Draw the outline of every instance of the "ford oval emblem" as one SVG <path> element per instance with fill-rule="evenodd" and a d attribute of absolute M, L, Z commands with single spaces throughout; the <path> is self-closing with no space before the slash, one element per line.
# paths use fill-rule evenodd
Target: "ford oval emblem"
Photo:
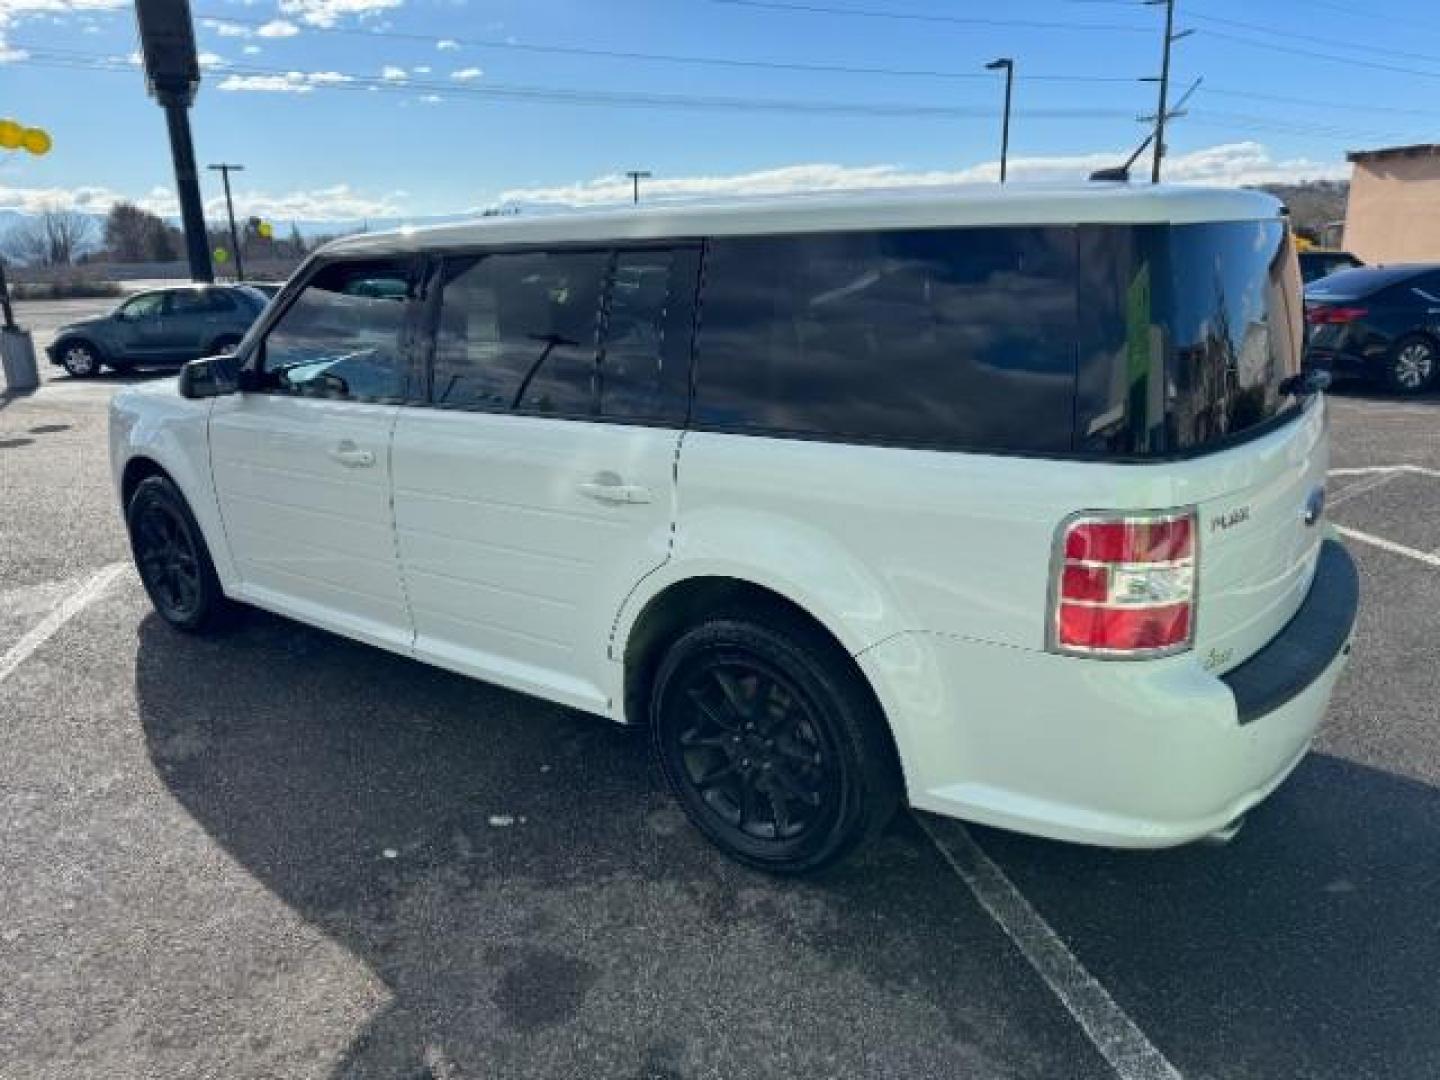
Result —
<path fill-rule="evenodd" d="M 1326 500 L 1325 490 L 1323 486 L 1318 486 L 1308 495 L 1303 514 L 1303 521 L 1306 526 L 1313 526 L 1318 522 L 1323 513 Z"/>

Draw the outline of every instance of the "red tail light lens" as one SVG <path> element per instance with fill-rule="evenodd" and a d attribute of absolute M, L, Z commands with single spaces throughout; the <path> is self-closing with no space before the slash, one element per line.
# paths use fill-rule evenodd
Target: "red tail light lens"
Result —
<path fill-rule="evenodd" d="M 1314 325 L 1342 325 L 1357 321 L 1368 315 L 1368 310 L 1361 307 L 1346 307 L 1317 304 L 1306 308 L 1305 315 L 1307 323 Z"/>
<path fill-rule="evenodd" d="M 1178 652 L 1191 646 L 1195 599 L 1195 518 L 1193 510 L 1151 514 L 1085 515 L 1064 523 L 1058 545 L 1051 643 L 1053 651 L 1116 658 L 1138 658 Z"/>

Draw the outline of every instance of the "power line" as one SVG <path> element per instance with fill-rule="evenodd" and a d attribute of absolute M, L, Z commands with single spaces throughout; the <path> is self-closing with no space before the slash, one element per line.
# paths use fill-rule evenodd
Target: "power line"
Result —
<path fill-rule="evenodd" d="M 334 26 L 307 28 L 310 33 L 340 34 L 361 37 L 412 41 L 433 45 L 444 39 L 475 48 L 648 62 L 803 72 L 967 80 L 987 79 L 985 75 L 967 71 L 846 64 L 826 62 L 795 62 L 734 57 L 704 56 L 605 49 L 593 47 L 546 45 L 511 41 Z M 1132 83 L 1136 80 L 1130 76 L 1042 74 L 1026 76 L 1027 81 L 1059 82 Z M 202 13 L 196 16 L 203 23 L 259 27 L 270 20 L 251 19 L 222 14 Z"/>
<path fill-rule="evenodd" d="M 1257 100 L 1334 110 L 1373 112 L 1429 118 L 1440 118 L 1440 110 L 1377 105 L 1304 98 L 1233 89 L 1217 88 L 1206 83 L 1206 96 L 1216 96 Z"/>
<path fill-rule="evenodd" d="M 1357 58 L 1353 56 L 1328 53 L 1256 39 L 1219 30 L 1207 29 L 1204 35 L 1251 47 L 1305 57 L 1338 62 L 1349 66 L 1429 78 L 1440 78 L 1440 72 L 1388 64 Z"/>
<path fill-rule="evenodd" d="M 709 0 L 713 3 L 739 7 L 780 11 L 898 21 L 912 21 L 928 23 L 1042 30 L 1081 30 L 1123 32 L 1149 32 L 1147 28 L 1134 25 L 1017 19 L 1003 19 L 843 7 L 789 0 Z"/>
<path fill-rule="evenodd" d="M 994 109 L 988 106 L 945 106 L 903 102 L 835 102 L 594 90 L 496 83 L 463 85 L 423 80 L 396 81 L 352 72 L 316 71 L 229 65 L 220 73 L 222 78 L 262 78 L 288 80 L 295 88 L 367 90 L 592 106 L 694 109 L 708 111 L 757 111 L 816 115 L 954 119 L 989 117 Z M 29 66 L 114 72 L 134 72 L 134 66 L 124 57 L 28 47 L 32 59 L 14 62 Z M 1027 109 L 1022 115 L 1032 119 L 1107 119 L 1130 118 L 1130 112 L 1120 109 L 1082 108 Z"/>
<path fill-rule="evenodd" d="M 1399 50 L 1389 46 L 1367 45 L 1351 40 L 1344 40 L 1311 35 L 1286 28 L 1279 28 L 1232 19 L 1200 14 L 1189 14 L 1191 21 L 1217 24 L 1310 43 L 1368 52 L 1380 53 L 1396 57 L 1430 63 L 1440 63 L 1440 56 Z"/>

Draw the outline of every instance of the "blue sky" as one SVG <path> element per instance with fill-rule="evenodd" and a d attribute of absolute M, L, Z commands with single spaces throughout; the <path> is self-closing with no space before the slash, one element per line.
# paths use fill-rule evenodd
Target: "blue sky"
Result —
<path fill-rule="evenodd" d="M 1144 133 L 1135 116 L 1153 109 L 1153 86 L 1130 80 L 1157 71 L 1162 9 L 1131 0 L 1020 0 L 1004 5 L 918 0 L 191 0 L 207 68 L 192 118 L 199 159 L 244 162 L 237 208 L 278 219 L 413 216 L 460 212 L 510 199 L 607 200 L 629 189 L 615 175 L 632 166 L 652 170 L 654 193 L 763 190 L 841 184 L 987 178 L 997 156 L 1001 75 L 983 72 L 983 63 L 1003 54 L 1018 60 L 1011 174 L 1021 178 L 1075 175 L 1134 146 Z M 1343 176 L 1346 148 L 1435 139 L 1440 113 L 1440 10 L 1421 0 L 1271 0 L 1179 0 L 1177 25 L 1196 32 L 1175 46 L 1176 83 L 1205 76 L 1189 115 L 1173 125 L 1171 172 L 1178 179 L 1232 183 L 1288 177 Z M 143 93 L 131 7 L 122 0 L 0 0 L 0 113 L 50 129 L 56 149 L 44 159 L 9 153 L 0 162 L 0 207 L 34 207 L 44 202 L 98 207 L 121 195 L 168 212 L 173 187 L 162 115 Z M 578 97 L 654 95 L 956 110 L 956 115 L 835 115 L 785 111 L 535 102 L 519 86 Z M 840 67 L 888 68 L 966 76 L 902 75 L 671 62 L 547 51 L 577 49 Z M 218 182 L 206 175 L 205 196 L 218 197 Z"/>

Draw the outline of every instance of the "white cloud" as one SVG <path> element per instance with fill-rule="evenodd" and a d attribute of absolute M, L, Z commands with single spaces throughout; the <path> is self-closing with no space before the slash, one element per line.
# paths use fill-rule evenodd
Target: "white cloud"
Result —
<path fill-rule="evenodd" d="M 372 196 L 357 193 L 345 183 L 332 186 L 275 194 L 258 191 L 237 190 L 234 194 L 237 205 L 244 206 L 246 214 L 256 214 L 271 220 L 335 221 L 365 218 L 394 218 L 404 215 L 406 192 L 398 191 Z M 115 202 L 128 198 L 112 189 L 96 186 L 69 188 L 17 188 L 0 186 L 0 209 L 34 213 L 50 208 L 70 209 L 97 215 L 105 214 Z M 172 190 L 156 186 L 145 194 L 126 199 L 142 208 L 172 219 L 178 216 L 178 204 Z M 206 215 L 219 220 L 225 212 L 224 195 L 216 195 L 205 202 Z"/>
<path fill-rule="evenodd" d="M 478 67 L 468 67 L 463 69 L 458 70 L 451 72 L 451 78 L 460 81 L 468 81 L 483 77 L 483 70 Z"/>
<path fill-rule="evenodd" d="M 0 26 L 34 16 L 68 15 L 78 12 L 112 11 L 131 6 L 128 0 L 0 0 Z"/>
<path fill-rule="evenodd" d="M 201 23 L 204 27 L 213 31 L 222 37 L 250 37 L 255 33 L 255 29 L 250 26 L 218 19 L 202 19 Z"/>
<path fill-rule="evenodd" d="M 255 55 L 262 52 L 261 46 L 254 44 L 248 44 L 242 47 L 242 52 L 247 55 Z"/>
<path fill-rule="evenodd" d="M 9 44 L 2 31 L 0 34 L 0 64 L 22 61 L 28 58 L 30 54 L 26 50 L 14 47 Z"/>
<path fill-rule="evenodd" d="M 435 43 L 437 50 L 444 51 L 453 51 L 457 50 L 461 47 L 458 42 L 452 39 L 441 39 Z"/>
<path fill-rule="evenodd" d="M 240 75 L 230 74 L 220 81 L 218 88 L 223 91 L 254 91 L 304 94 L 309 93 L 317 86 L 330 86 L 353 82 L 353 77 L 332 71 L 312 72 L 291 71 L 283 74 Z"/>
<path fill-rule="evenodd" d="M 430 65 L 419 65 L 412 69 L 413 73 L 418 74 L 429 74 L 433 71 Z"/>
<path fill-rule="evenodd" d="M 657 177 L 645 182 L 650 198 L 765 195 L 856 189 L 939 186 L 998 181 L 998 161 L 988 161 L 957 170 L 912 170 L 893 164 L 850 166 L 824 163 L 796 165 L 729 175 Z M 1165 178 L 1170 182 L 1227 186 L 1322 179 L 1344 179 L 1350 172 L 1344 161 L 1318 162 L 1307 159 L 1275 160 L 1263 144 L 1243 141 L 1172 156 L 1166 162 Z M 501 202 L 551 203 L 580 206 L 627 202 L 633 197 L 631 179 L 618 173 L 566 185 L 512 189 L 501 193 Z M 1083 181 L 1093 170 L 1121 163 L 1129 152 L 1118 150 L 1112 153 L 1010 158 L 1008 176 L 1015 181 L 1047 182 Z"/>
<path fill-rule="evenodd" d="M 373 15 L 381 11 L 398 7 L 403 4 L 403 0 L 280 0 L 279 7 L 280 13 L 297 17 L 306 24 L 319 27 L 331 27 L 343 18 L 351 16 L 362 17 Z"/>
<path fill-rule="evenodd" d="M 294 23 L 281 19 L 274 19 L 257 28 L 256 33 L 259 37 L 269 38 L 290 38 L 301 32 Z"/>
<path fill-rule="evenodd" d="M 382 68 L 381 75 L 384 80 L 392 82 L 403 82 L 407 80 L 408 76 L 406 70 L 402 67 L 391 65 L 386 65 Z"/>
<path fill-rule="evenodd" d="M 198 54 L 197 59 L 199 66 L 206 70 L 218 70 L 229 66 L 229 61 L 215 52 L 205 51 Z"/>
<path fill-rule="evenodd" d="M 429 104 L 439 104 L 444 100 L 441 96 L 434 94 L 428 94 L 423 96 L 419 99 L 422 103 Z"/>

